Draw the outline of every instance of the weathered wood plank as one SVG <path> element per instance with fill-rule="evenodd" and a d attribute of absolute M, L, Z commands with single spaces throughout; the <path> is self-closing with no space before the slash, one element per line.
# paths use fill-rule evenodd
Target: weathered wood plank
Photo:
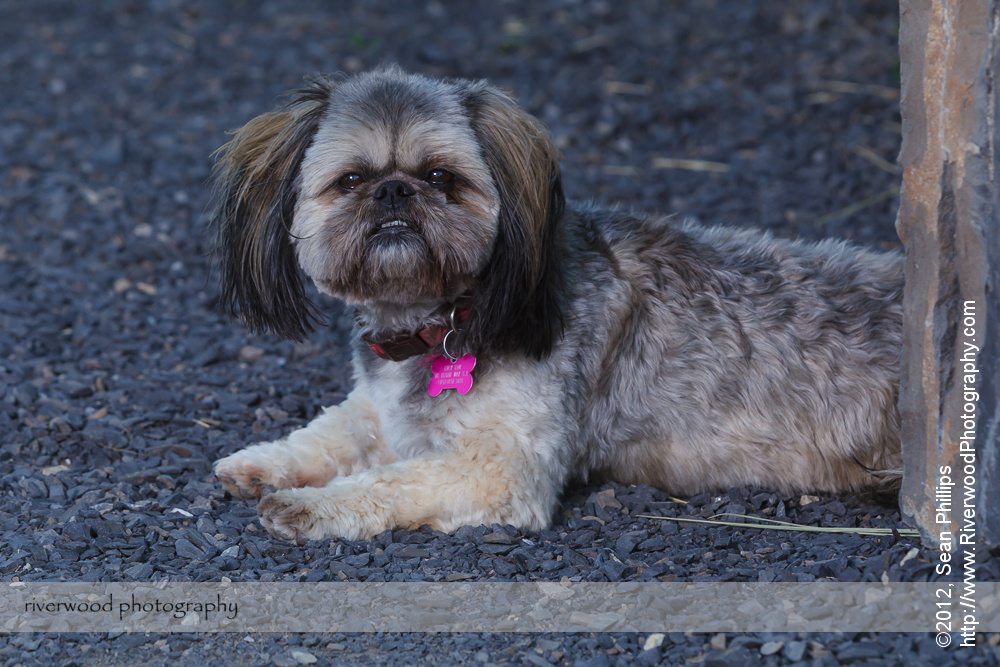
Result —
<path fill-rule="evenodd" d="M 967 506 L 975 523 L 977 549 L 1000 544 L 1000 234 L 1000 190 L 996 170 L 1000 163 L 996 130 L 1000 105 L 1000 0 L 902 0 L 900 33 L 903 139 L 899 160 L 904 172 L 897 228 L 906 252 L 904 345 L 900 401 L 904 465 L 901 510 L 933 544 L 949 539 L 964 528 Z M 955 486 L 941 484 L 949 478 Z"/>

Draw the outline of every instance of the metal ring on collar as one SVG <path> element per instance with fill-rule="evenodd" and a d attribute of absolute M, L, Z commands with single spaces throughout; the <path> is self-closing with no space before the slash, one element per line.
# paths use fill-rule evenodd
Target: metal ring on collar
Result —
<path fill-rule="evenodd" d="M 448 338 L 457 331 L 453 328 L 447 332 L 442 342 L 442 348 L 444 356 L 448 358 L 451 363 L 455 363 L 457 361 L 457 357 L 453 355 L 448 351 L 447 344 Z"/>

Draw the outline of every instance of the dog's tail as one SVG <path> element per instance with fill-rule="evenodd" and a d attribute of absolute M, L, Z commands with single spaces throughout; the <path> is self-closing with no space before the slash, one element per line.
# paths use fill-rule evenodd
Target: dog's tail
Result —
<path fill-rule="evenodd" d="M 858 498 L 866 502 L 873 502 L 885 506 L 893 506 L 898 505 L 898 498 L 901 486 L 903 472 L 902 468 L 877 469 L 864 464 L 856 456 L 850 455 L 853 462 L 874 478 L 872 486 L 858 494 Z"/>

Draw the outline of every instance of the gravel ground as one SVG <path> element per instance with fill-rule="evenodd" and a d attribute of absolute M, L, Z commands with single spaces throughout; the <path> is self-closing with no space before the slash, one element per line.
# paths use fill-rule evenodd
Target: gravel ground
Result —
<path fill-rule="evenodd" d="M 696 217 L 705 222 L 765 226 L 785 235 L 846 237 L 875 247 L 899 247 L 893 226 L 899 177 L 893 165 L 899 144 L 896 3 L 871 0 L 748 3 L 737 0 L 610 3 L 566 0 L 445 3 L 116 2 L 0 1 L 0 424 L 0 581 L 144 581 L 148 580 L 321 581 L 559 580 L 588 581 L 924 581 L 932 578 L 935 555 L 916 540 L 719 528 L 642 518 L 636 515 L 699 516 L 735 512 L 822 526 L 903 527 L 897 509 L 864 498 L 783 497 L 759 488 L 675 501 L 655 488 L 610 486 L 570 490 L 552 530 L 533 532 L 502 526 L 465 527 L 453 533 L 393 531 L 370 541 L 333 540 L 295 548 L 267 538 L 250 503 L 229 497 L 211 477 L 211 462 L 247 444 L 280 436 L 344 397 L 350 387 L 344 340 L 350 321 L 335 302 L 326 302 L 332 325 L 300 345 L 249 335 L 215 311 L 218 295 L 206 231 L 211 152 L 225 141 L 225 131 L 272 107 L 279 95 L 312 72 L 355 71 L 386 61 L 432 75 L 483 77 L 511 90 L 550 127 L 562 151 L 567 196 Z M 558 635 L 17 635 L 0 637 L 0 664 L 296 664 L 292 651 L 313 654 L 321 664 L 726 665 L 763 664 L 998 664 L 1000 635 L 985 636 L 977 649 L 939 651 L 929 634 L 669 634 L 660 648 L 643 652 L 644 635 L 618 633 Z M 979 580 L 1000 580 L 1000 558 L 980 553 Z M 660 157 L 725 164 L 712 170 L 664 168 Z"/>

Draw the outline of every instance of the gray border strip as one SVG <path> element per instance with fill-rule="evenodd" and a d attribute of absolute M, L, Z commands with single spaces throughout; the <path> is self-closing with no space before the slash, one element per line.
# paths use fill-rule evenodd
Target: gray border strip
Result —
<path fill-rule="evenodd" d="M 962 607 L 959 584 L 937 583 L 553 583 L 184 583 L 14 583 L 0 584 L 0 632 L 577 632 L 586 631 L 669 632 L 676 631 L 721 632 L 800 631 L 959 632 L 966 614 L 974 614 L 979 632 L 1000 632 L 1000 583 L 980 582 L 975 587 L 975 608 Z"/>

